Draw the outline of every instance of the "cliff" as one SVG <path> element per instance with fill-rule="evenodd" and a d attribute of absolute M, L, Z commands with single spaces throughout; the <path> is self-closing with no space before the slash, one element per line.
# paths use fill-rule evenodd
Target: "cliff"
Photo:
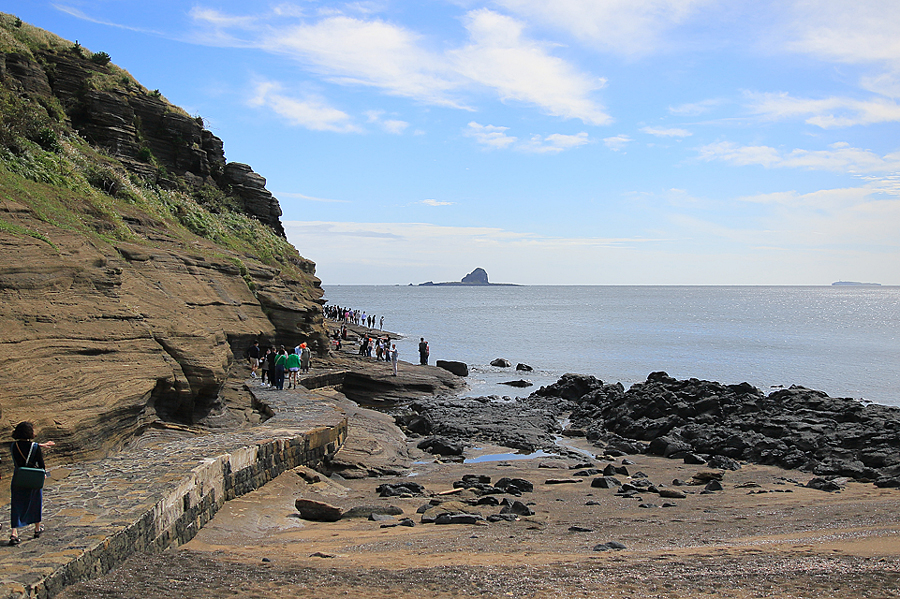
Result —
<path fill-rule="evenodd" d="M 265 188 L 265 180 L 246 165 L 226 162 L 222 141 L 202 126 L 202 120 L 168 103 L 158 91 L 148 91 L 101 52 L 96 53 L 0 13 L 0 421 L 7 432 L 20 420 L 32 420 L 43 438 L 57 441 L 56 460 L 102 457 L 158 422 L 210 427 L 242 427 L 254 418 L 248 393 L 227 379 L 253 337 L 290 346 L 305 340 L 324 352 L 327 347 L 321 307 L 323 293 L 313 265 L 284 239 L 278 202 Z"/>

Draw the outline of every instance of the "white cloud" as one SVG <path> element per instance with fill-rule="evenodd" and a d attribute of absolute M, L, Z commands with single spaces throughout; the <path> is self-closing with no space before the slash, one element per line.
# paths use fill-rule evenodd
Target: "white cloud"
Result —
<path fill-rule="evenodd" d="M 346 133 L 351 132 L 361 132 L 360 128 L 352 122 L 350 115 L 338 109 L 329 106 L 325 100 L 312 94 L 301 99 L 290 97 L 281 93 L 281 86 L 273 82 L 262 82 L 257 84 L 253 96 L 249 102 L 252 107 L 265 107 L 273 111 L 294 125 L 318 131 L 329 131 Z"/>
<path fill-rule="evenodd" d="M 621 134 L 616 136 L 604 138 L 604 144 L 610 149 L 617 152 L 623 150 L 627 144 L 633 141 L 628 135 Z"/>
<path fill-rule="evenodd" d="M 876 98 L 864 101 L 849 98 L 833 97 L 819 100 L 793 97 L 786 93 L 766 93 L 764 94 L 747 94 L 750 101 L 748 108 L 753 112 L 767 119 L 777 120 L 793 118 L 805 118 L 805 122 L 823 128 L 832 128 L 900 121 L 900 106 L 894 101 L 882 98 Z"/>
<path fill-rule="evenodd" d="M 644 127 L 640 130 L 645 133 L 659 137 L 688 137 L 692 135 L 690 131 L 680 128 L 666 128 Z"/>
<path fill-rule="evenodd" d="M 575 118 L 594 125 L 606 124 L 612 119 L 591 95 L 606 84 L 604 79 L 581 72 L 565 60 L 552 55 L 553 46 L 527 38 L 523 33 L 523 23 L 487 9 L 471 10 L 462 20 L 470 38 L 465 45 L 437 50 L 433 41 L 406 27 L 379 19 L 332 14 L 318 20 L 287 24 L 283 15 L 268 15 L 272 25 L 263 27 L 252 18 L 228 16 L 218 11 L 195 9 L 190 13 L 196 22 L 211 29 L 203 41 L 214 39 L 218 45 L 248 45 L 228 32 L 234 31 L 257 40 L 252 43 L 265 51 L 294 59 L 304 68 L 335 84 L 372 87 L 388 95 L 406 97 L 425 104 L 471 110 L 462 97 L 487 89 L 504 101 L 520 102 L 535 106 L 547 114 L 564 118 Z"/>
<path fill-rule="evenodd" d="M 401 120 L 389 119 L 384 121 L 383 121 L 382 125 L 385 131 L 389 133 L 400 135 L 409 127 L 409 123 Z"/>
<path fill-rule="evenodd" d="M 565 134 L 533 135 L 526 141 L 520 141 L 518 137 L 507 135 L 508 127 L 489 125 L 482 125 L 474 121 L 469 123 L 464 133 L 467 137 L 472 137 L 480 144 L 491 149 L 504 149 L 508 148 L 530 153 L 557 153 L 582 146 L 592 141 L 586 132 L 570 135 Z"/>
<path fill-rule="evenodd" d="M 721 99 L 708 99 L 693 103 L 689 103 L 676 106 L 671 106 L 667 109 L 672 114 L 678 116 L 698 116 L 706 113 L 710 111 L 723 103 Z"/>
<path fill-rule="evenodd" d="M 421 204 L 434 207 L 445 206 L 453 205 L 455 203 L 452 202 L 436 200 L 437 199 L 426 199 L 418 203 L 422 203 Z"/>
<path fill-rule="evenodd" d="M 823 59 L 849 63 L 881 63 L 895 70 L 900 68 L 900 13 L 896 0 L 832 0 L 825 2 L 818 0 L 796 0 L 792 3 L 793 17 L 786 45 L 787 49 L 812 55 Z"/>
<path fill-rule="evenodd" d="M 409 123 L 405 121 L 394 119 L 383 119 L 384 111 L 369 110 L 364 113 L 367 118 L 367 122 L 376 124 L 389 133 L 400 135 L 409 127 Z"/>
<path fill-rule="evenodd" d="M 517 137 L 509 136 L 505 133 L 509 128 L 500 126 L 488 125 L 482 125 L 476 122 L 472 121 L 468 125 L 463 134 L 469 137 L 473 137 L 479 144 L 492 149 L 499 149 L 506 148 L 515 143 L 518 139 Z"/>
<path fill-rule="evenodd" d="M 258 43 L 262 48 L 274 53 L 287 55 L 335 83 L 375 87 L 388 94 L 411 98 L 432 104 L 460 107 L 460 103 L 450 93 L 460 85 L 459 77 L 450 70 L 442 57 L 427 50 L 420 36 L 400 26 L 380 20 L 365 20 L 343 16 L 335 16 L 323 19 L 315 23 L 290 26 L 276 26 Z"/>
<path fill-rule="evenodd" d="M 719 160 L 740 166 L 758 165 L 770 168 L 803 168 L 813 170 L 827 170 L 854 174 L 873 173 L 888 173 L 900 170 L 900 153 L 892 153 L 882 157 L 870 151 L 851 147 L 845 143 L 830 144 L 829 149 L 814 151 L 800 149 L 784 152 L 770 146 L 742 146 L 729 142 L 717 142 L 699 148 L 700 158 L 708 161 Z"/>
<path fill-rule="evenodd" d="M 555 134 L 551 134 L 546 136 L 536 135 L 532 136 L 528 141 L 518 146 L 517 149 L 527 152 L 542 153 L 559 153 L 566 150 L 576 148 L 592 142 L 586 132 L 581 132 L 575 135 Z"/>
<path fill-rule="evenodd" d="M 686 20 L 714 0 L 553 0 L 494 0 L 497 4 L 537 24 L 553 26 L 569 33 L 586 45 L 624 55 L 643 55 L 654 51 L 664 44 L 663 34 Z"/>
<path fill-rule="evenodd" d="M 608 123 L 613 119 L 589 96 L 606 84 L 604 79 L 590 77 L 578 72 L 566 62 L 550 54 L 546 45 L 525 38 L 522 33 L 523 24 L 511 18 L 486 9 L 469 12 L 464 22 L 471 36 L 471 44 L 448 53 L 456 71 L 468 79 L 495 90 L 502 100 L 523 102 L 536 105 L 551 115 L 566 118 L 578 118 L 586 123 L 600 125 Z"/>

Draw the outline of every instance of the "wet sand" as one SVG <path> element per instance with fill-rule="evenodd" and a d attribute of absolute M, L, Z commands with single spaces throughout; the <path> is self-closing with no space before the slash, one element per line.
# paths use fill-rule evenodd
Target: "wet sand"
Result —
<path fill-rule="evenodd" d="M 614 496 L 615 489 L 592 489 L 589 475 L 572 484 L 544 484 L 551 479 L 571 479 L 574 471 L 539 466 L 560 464 L 552 458 L 471 464 L 435 463 L 432 456 L 420 457 L 408 476 L 358 479 L 309 484 L 295 472 L 287 472 L 260 490 L 229 502 L 192 542 L 162 554 L 137 556 L 105 577 L 68 588 L 62 598 L 113 597 L 152 599 L 158 597 L 315 597 L 328 596 L 416 598 L 429 597 L 659 597 L 663 598 L 750 597 L 900 597 L 900 490 L 850 482 L 842 492 L 830 493 L 800 487 L 811 475 L 752 464 L 724 475 L 723 491 L 701 495 L 702 486 L 679 487 L 691 492 L 685 499 L 667 500 L 649 492 L 634 500 Z M 412 480 L 425 486 L 428 493 L 448 492 L 464 474 L 525 478 L 536 485 L 519 499 L 532 505 L 534 516 L 483 525 L 421 525 L 416 510 L 430 498 L 378 498 L 374 490 L 380 483 Z M 316 499 L 345 508 L 369 504 L 399 506 L 417 525 L 382 528 L 382 522 L 354 519 L 331 523 L 302 521 L 293 506 L 296 497 Z M 670 485 L 674 478 L 688 480 L 703 467 L 637 454 L 628 470 L 644 472 L 653 483 Z M 623 551 L 595 551 L 594 546 L 612 540 L 626 545 Z M 504 448 L 484 447 L 468 455 L 502 453 Z M 471 509 L 487 517 L 500 508 L 480 506 Z M 474 497 L 469 490 L 451 498 Z"/>

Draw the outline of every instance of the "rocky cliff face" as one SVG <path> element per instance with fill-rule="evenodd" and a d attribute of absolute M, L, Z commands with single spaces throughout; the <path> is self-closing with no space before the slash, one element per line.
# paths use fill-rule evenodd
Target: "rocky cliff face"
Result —
<path fill-rule="evenodd" d="M 0 50 L 0 71 L 0 373 L 0 434 L 24 419 L 33 421 L 42 439 L 55 439 L 54 462 L 103 456 L 158 422 L 211 427 L 241 427 L 253 418 L 249 397 L 232 378 L 252 340 L 292 346 L 304 340 L 323 352 L 328 348 L 321 307 L 323 293 L 313 265 L 284 240 L 278 203 L 251 167 L 225 161 L 222 141 L 202 127 L 202 123 L 144 89 L 111 64 L 100 63 L 67 42 L 18 47 L 9 36 L 24 36 L 10 16 L 0 14 Z M 191 197 L 198 190 L 216 189 L 212 204 L 203 205 Z M 43 129 L 29 126 L 33 115 L 40 118 Z"/>
<path fill-rule="evenodd" d="M 69 48 L 39 48 L 29 54 L 18 52 L 0 53 L 0 82 L 4 87 L 33 98 L 54 98 L 58 100 L 70 125 L 86 140 L 110 153 L 133 172 L 164 186 L 175 187 L 181 183 L 195 188 L 213 184 L 239 202 L 244 212 L 285 236 L 279 217 L 282 213 L 277 199 L 265 189 L 265 179 L 242 163 L 226 163 L 222 140 L 204 128 L 202 117 L 192 117 L 164 100 L 158 92 L 149 92 L 125 75 L 118 75 L 113 66 L 92 61 L 86 52 L 74 45 Z M 112 89 L 94 89 L 99 86 Z"/>

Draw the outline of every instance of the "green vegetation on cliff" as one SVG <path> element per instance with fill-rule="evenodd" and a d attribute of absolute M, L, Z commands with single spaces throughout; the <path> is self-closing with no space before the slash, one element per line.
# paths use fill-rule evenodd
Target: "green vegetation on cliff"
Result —
<path fill-rule="evenodd" d="M 188 242 L 191 235 L 200 236 L 231 252 L 247 254 L 268 265 L 291 272 L 311 274 L 312 267 L 283 236 L 243 211 L 240 201 L 210 179 L 198 184 L 194 176 L 176 173 L 156 158 L 146 145 L 136 152 L 150 167 L 135 173 L 134 165 L 85 140 L 73 127 L 79 106 L 66 108 L 58 96 L 31 91 L 4 70 L 0 74 L 4 85 L 0 90 L 0 194 L 19 203 L 26 202 L 39 219 L 57 228 L 80 232 L 102 242 L 129 241 L 143 243 L 128 222 L 152 222 L 155 228 Z M 49 65 L 48 54 L 74 56 L 99 68 L 80 81 L 81 93 L 91 90 L 143 96 L 166 103 L 165 110 L 186 116 L 184 110 L 170 105 L 156 92 L 149 92 L 124 70 L 109 62 L 109 54 L 96 53 L 20 21 L 14 16 L 0 13 L 0 51 L 36 65 Z M 52 234 L 25 229 L 12 220 L 8 213 L 0 213 L 0 228 L 8 233 L 32 236 L 53 245 Z M 138 128 L 135 137 L 141 142 L 142 133 Z"/>

